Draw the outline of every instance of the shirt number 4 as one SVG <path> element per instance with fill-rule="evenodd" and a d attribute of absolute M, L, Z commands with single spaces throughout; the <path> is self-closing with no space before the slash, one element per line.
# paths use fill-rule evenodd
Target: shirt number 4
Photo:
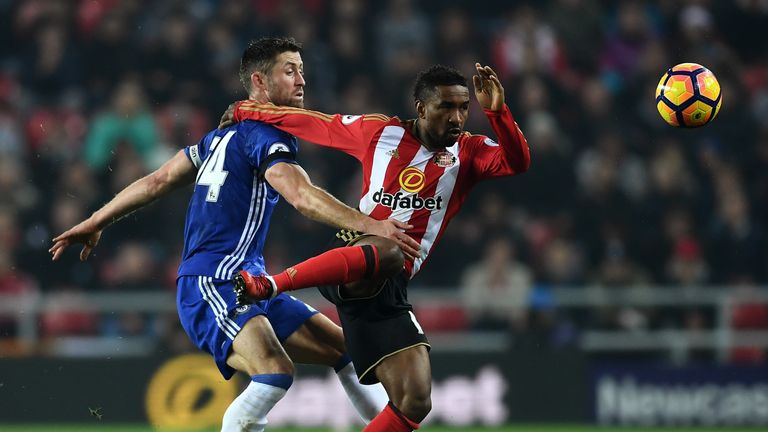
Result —
<path fill-rule="evenodd" d="M 212 142 L 211 149 L 198 174 L 196 184 L 202 186 L 208 186 L 208 191 L 206 194 L 206 201 L 211 202 L 215 202 L 218 200 L 220 189 L 227 177 L 228 172 L 224 170 L 224 165 L 227 146 L 235 131 L 230 131 L 223 137 L 215 137 Z"/>

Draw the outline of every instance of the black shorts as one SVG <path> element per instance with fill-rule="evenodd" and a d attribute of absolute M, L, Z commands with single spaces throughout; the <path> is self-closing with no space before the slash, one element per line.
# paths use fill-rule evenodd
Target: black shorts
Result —
<path fill-rule="evenodd" d="M 344 333 L 347 349 L 362 384 L 374 384 L 380 381 L 373 372 L 376 366 L 387 357 L 414 346 L 423 345 L 430 349 L 427 338 L 414 316 L 412 306 L 407 301 L 407 286 L 409 278 L 404 270 L 398 274 L 385 280 L 375 295 L 365 298 L 345 298 L 341 295 L 339 286 L 326 286 L 318 288 L 323 296 L 336 305 Z M 342 230 L 333 239 L 331 247 L 351 246 L 368 235 Z"/>

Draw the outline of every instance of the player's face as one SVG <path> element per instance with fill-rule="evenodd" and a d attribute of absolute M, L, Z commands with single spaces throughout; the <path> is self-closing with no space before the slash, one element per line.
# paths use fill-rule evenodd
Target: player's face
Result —
<path fill-rule="evenodd" d="M 452 86 L 437 86 L 435 92 L 424 101 L 421 108 L 417 107 L 420 116 L 419 120 L 425 122 L 425 129 L 432 145 L 440 147 L 448 147 L 453 145 L 458 139 L 463 130 L 468 115 L 469 101 L 469 88 L 459 85 Z"/>
<path fill-rule="evenodd" d="M 282 105 L 303 108 L 304 104 L 304 91 L 305 81 L 303 75 L 303 64 L 300 53 L 296 52 L 287 51 L 277 55 L 277 60 L 270 73 L 267 83 L 267 89 L 269 100 L 276 105 Z"/>

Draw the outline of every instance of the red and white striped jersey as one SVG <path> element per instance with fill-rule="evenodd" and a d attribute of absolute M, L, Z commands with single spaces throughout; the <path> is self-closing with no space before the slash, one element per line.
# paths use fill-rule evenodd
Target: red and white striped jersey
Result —
<path fill-rule="evenodd" d="M 421 244 L 421 256 L 412 262 L 406 262 L 406 269 L 412 277 L 419 271 L 451 219 L 458 212 L 468 193 L 477 182 L 488 178 L 513 175 L 526 171 L 530 163 L 528 144 L 506 105 L 501 111 L 485 111 L 492 127 L 498 138 L 498 142 L 482 135 L 462 134 L 454 145 L 440 151 L 431 151 L 424 147 L 412 133 L 413 121 L 404 121 L 379 114 L 351 115 L 330 115 L 315 111 L 244 101 L 237 104 L 234 117 L 236 121 L 249 120 L 263 121 L 302 139 L 346 152 L 360 161 L 363 167 L 363 181 L 359 210 L 377 220 L 393 218 L 414 226 L 407 233 Z"/>

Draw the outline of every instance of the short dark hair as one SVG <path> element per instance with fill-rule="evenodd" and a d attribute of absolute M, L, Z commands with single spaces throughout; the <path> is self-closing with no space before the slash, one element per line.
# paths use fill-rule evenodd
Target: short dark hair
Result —
<path fill-rule="evenodd" d="M 264 37 L 257 40 L 251 41 L 242 56 L 239 71 L 240 79 L 246 90 L 250 92 L 251 86 L 251 82 L 250 77 L 254 70 L 266 75 L 270 72 L 276 61 L 277 56 L 282 53 L 288 51 L 301 53 L 302 45 L 291 37 Z"/>
<path fill-rule="evenodd" d="M 418 73 L 414 86 L 413 93 L 414 99 L 424 101 L 430 94 L 434 92 L 437 86 L 444 86 L 459 85 L 467 87 L 467 80 L 457 69 L 442 65 L 434 65 Z"/>

